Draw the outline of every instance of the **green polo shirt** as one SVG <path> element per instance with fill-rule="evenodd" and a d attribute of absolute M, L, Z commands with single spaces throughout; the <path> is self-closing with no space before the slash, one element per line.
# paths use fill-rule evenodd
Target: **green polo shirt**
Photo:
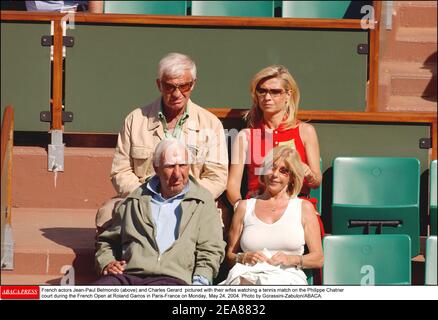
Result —
<path fill-rule="evenodd" d="M 172 137 L 176 139 L 179 139 L 181 134 L 182 128 L 189 116 L 188 110 L 188 106 L 186 106 L 186 108 L 182 116 L 181 116 L 172 132 L 168 129 L 167 122 L 163 110 L 162 101 L 161 104 L 160 110 L 158 113 L 158 117 L 161 122 L 162 123 L 165 135 L 166 138 L 170 138 Z"/>

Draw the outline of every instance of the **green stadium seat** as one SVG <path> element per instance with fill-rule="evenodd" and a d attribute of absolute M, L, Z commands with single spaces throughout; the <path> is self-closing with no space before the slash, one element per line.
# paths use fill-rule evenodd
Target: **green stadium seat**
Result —
<path fill-rule="evenodd" d="M 192 1 L 191 7 L 191 11 L 193 16 L 238 16 L 261 17 L 274 17 L 274 1 Z"/>
<path fill-rule="evenodd" d="M 282 17 L 301 18 L 323 18 L 342 19 L 346 13 L 351 1 L 282 1 Z"/>
<path fill-rule="evenodd" d="M 437 236 L 431 236 L 427 238 L 426 245 L 426 256 L 425 277 L 425 284 L 428 285 L 437 285 Z"/>
<path fill-rule="evenodd" d="M 430 229 L 430 234 L 433 235 L 437 235 L 437 160 L 431 161 L 430 176 Z"/>
<path fill-rule="evenodd" d="M 409 235 L 354 235 L 326 236 L 323 240 L 324 259 L 323 274 L 323 285 L 407 285 L 411 284 L 411 245 Z"/>
<path fill-rule="evenodd" d="M 419 222 L 420 164 L 418 159 L 412 158 L 366 157 L 340 157 L 333 160 L 333 192 L 332 215 L 332 233 L 337 235 L 346 234 L 407 234 L 411 237 L 412 252 L 413 257 L 419 254 Z"/>
<path fill-rule="evenodd" d="M 318 200 L 317 204 L 317 208 L 318 212 L 322 215 L 321 206 L 322 208 L 322 181 L 321 184 L 317 189 L 311 189 L 310 193 L 310 197 L 312 198 L 316 198 Z M 320 167 L 322 173 L 322 159 L 320 159 Z"/>
<path fill-rule="evenodd" d="M 304 271 L 307 277 L 307 281 L 308 285 L 312 285 L 314 284 L 313 279 L 313 269 L 304 269 Z"/>
<path fill-rule="evenodd" d="M 187 5 L 187 1 L 104 1 L 104 12 L 107 13 L 132 14 L 143 14 L 166 15 L 186 15 Z"/>

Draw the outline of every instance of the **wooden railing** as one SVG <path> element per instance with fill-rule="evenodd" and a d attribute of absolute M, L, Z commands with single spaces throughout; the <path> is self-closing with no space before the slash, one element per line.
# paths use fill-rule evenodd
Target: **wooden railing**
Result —
<path fill-rule="evenodd" d="M 12 245 L 10 237 L 11 220 L 12 214 L 11 210 L 12 206 L 12 164 L 13 144 L 14 118 L 13 109 L 11 106 L 7 106 L 4 112 L 1 131 L 1 213 L 1 254 L 2 268 L 4 267 L 11 268 L 11 251 L 5 246 Z M 5 256 L 8 261 L 4 264 Z"/>
<path fill-rule="evenodd" d="M 9 164 L 10 158 L 9 160 L 7 156 L 8 148 L 12 148 L 13 142 L 14 115 L 12 106 L 7 106 L 4 111 L 1 132 L 1 170 L 3 174 L 4 166 Z"/>
<path fill-rule="evenodd" d="M 171 25 L 175 26 L 236 27 L 267 27 L 290 28 L 334 29 L 362 29 L 361 24 L 359 19 L 321 19 L 291 18 L 231 17 L 191 16 L 154 15 L 138 14 L 107 14 L 85 13 L 77 12 L 74 16 L 75 22 L 96 23 L 126 24 L 147 25 Z M 1 20 L 10 21 L 59 21 L 66 16 L 62 13 L 33 12 L 13 11 L 1 11 Z"/>

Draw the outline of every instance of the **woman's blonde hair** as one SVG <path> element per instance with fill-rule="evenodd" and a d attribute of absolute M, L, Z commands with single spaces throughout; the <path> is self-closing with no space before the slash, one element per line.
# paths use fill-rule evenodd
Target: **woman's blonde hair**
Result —
<path fill-rule="evenodd" d="M 287 170 L 290 172 L 288 186 L 287 191 L 290 197 L 294 197 L 298 195 L 301 191 L 304 179 L 304 170 L 302 165 L 300 156 L 297 150 L 292 148 L 288 146 L 279 146 L 272 149 L 266 156 L 263 163 L 263 174 L 259 178 L 259 182 L 265 185 L 265 179 L 267 172 L 278 163 L 283 161 Z"/>
<path fill-rule="evenodd" d="M 256 90 L 261 82 L 273 78 L 281 79 L 283 83 L 283 87 L 286 91 L 290 91 L 290 98 L 287 103 L 285 112 L 287 116 L 283 123 L 286 129 L 296 126 L 296 120 L 300 96 L 300 92 L 297 84 L 287 68 L 281 65 L 272 65 L 263 69 L 256 74 L 251 81 L 250 90 L 253 103 L 251 108 L 244 116 L 244 118 L 247 122 L 248 126 L 252 128 L 256 127 L 263 118 L 263 114 L 259 106 L 258 95 L 257 97 Z"/>

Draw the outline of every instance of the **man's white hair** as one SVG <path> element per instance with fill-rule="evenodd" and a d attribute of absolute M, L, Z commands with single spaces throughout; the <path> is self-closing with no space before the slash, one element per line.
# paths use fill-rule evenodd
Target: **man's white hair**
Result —
<path fill-rule="evenodd" d="M 157 75 L 160 80 L 165 76 L 172 78 L 181 77 L 186 70 L 190 71 L 193 80 L 195 80 L 197 71 L 196 66 L 193 60 L 189 56 L 179 53 L 169 53 L 161 59 L 158 65 L 158 73 Z"/>
<path fill-rule="evenodd" d="M 177 149 L 181 149 L 185 151 L 187 155 L 187 163 L 190 163 L 190 153 L 186 145 L 186 144 L 179 140 L 174 138 L 166 138 L 161 141 L 158 144 L 155 149 L 153 157 L 153 164 L 157 167 L 159 166 L 162 160 L 162 156 L 166 151 L 168 148 L 172 147 L 176 147 Z"/>

